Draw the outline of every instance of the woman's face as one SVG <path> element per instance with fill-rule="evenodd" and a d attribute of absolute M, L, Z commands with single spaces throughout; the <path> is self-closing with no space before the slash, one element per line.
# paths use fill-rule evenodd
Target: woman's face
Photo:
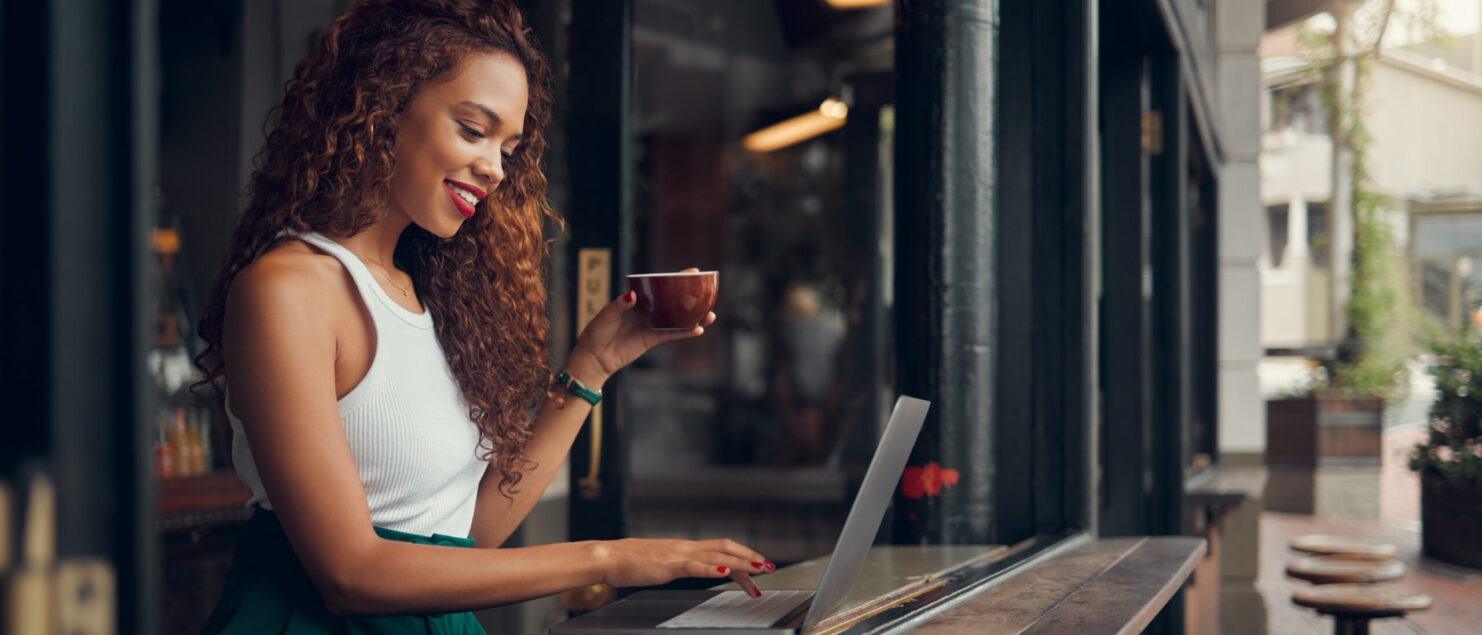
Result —
<path fill-rule="evenodd" d="M 522 138 L 528 91 L 524 67 L 510 55 L 503 53 L 471 54 L 443 80 L 422 86 L 400 116 L 394 152 L 395 167 L 391 180 L 391 214 L 404 214 L 411 222 L 440 237 L 452 237 L 464 221 L 474 215 L 477 203 L 487 198 L 505 178 L 505 160 Z"/>

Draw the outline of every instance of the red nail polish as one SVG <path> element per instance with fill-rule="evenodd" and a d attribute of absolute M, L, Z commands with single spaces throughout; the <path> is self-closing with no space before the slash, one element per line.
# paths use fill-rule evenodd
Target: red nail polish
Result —
<path fill-rule="evenodd" d="M 765 568 L 763 564 L 759 562 L 752 562 L 750 563 L 753 568 L 761 569 Z"/>
<path fill-rule="evenodd" d="M 624 299 L 628 302 L 631 303 L 636 301 L 636 292 L 630 291 L 625 295 L 628 296 Z"/>
<path fill-rule="evenodd" d="M 765 563 L 767 569 L 770 570 L 775 570 L 776 566 L 776 565 L 769 560 L 766 560 Z"/>
<path fill-rule="evenodd" d="M 759 588 L 755 589 L 753 593 L 754 597 L 760 598 L 762 594 Z"/>
<path fill-rule="evenodd" d="M 728 567 L 724 566 L 719 566 L 718 568 L 717 566 L 717 571 L 722 574 L 724 574 L 728 573 Z"/>

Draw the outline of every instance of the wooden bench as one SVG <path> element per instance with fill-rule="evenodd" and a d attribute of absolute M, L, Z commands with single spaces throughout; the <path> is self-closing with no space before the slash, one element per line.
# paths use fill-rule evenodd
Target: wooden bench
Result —
<path fill-rule="evenodd" d="M 1014 632 L 1027 633 L 1140 633 L 1184 583 L 1207 548 L 1206 540 L 1196 537 L 1170 536 L 1102 539 L 1033 566 L 961 604 L 919 627 L 917 633 L 941 634 Z"/>

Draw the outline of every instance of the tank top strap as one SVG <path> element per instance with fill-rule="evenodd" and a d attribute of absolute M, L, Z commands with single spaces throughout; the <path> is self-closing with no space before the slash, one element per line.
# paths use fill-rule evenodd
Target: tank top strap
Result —
<path fill-rule="evenodd" d="M 366 304 L 372 308 L 373 315 L 389 313 L 407 324 L 416 328 L 429 329 L 433 326 L 430 313 L 424 309 L 422 313 L 415 313 L 402 306 L 392 299 L 360 258 L 345 247 L 319 233 L 310 231 L 302 233 L 284 232 L 296 236 L 305 242 L 324 251 L 339 260 L 349 273 Z M 375 311 L 376 305 L 385 311 Z"/>

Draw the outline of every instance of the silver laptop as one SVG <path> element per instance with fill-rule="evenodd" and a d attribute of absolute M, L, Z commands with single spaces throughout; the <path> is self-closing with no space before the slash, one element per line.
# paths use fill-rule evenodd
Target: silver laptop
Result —
<path fill-rule="evenodd" d="M 851 588 L 873 541 L 930 406 L 928 401 L 903 396 L 898 399 L 817 589 L 813 590 L 763 590 L 763 598 L 750 598 L 744 591 L 688 590 L 641 591 L 607 606 L 557 624 L 549 631 L 553 635 L 652 633 L 676 633 L 688 630 L 703 630 L 706 634 L 721 635 L 728 633 L 797 633 L 811 628 L 837 608 Z M 756 578 L 764 586 L 766 576 Z"/>

